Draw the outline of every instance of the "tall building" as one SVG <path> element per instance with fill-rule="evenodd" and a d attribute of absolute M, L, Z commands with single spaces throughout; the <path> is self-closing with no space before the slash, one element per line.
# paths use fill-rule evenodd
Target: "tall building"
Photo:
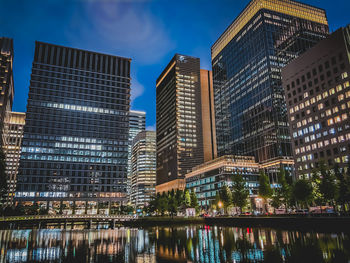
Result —
<path fill-rule="evenodd" d="M 157 192 L 164 192 L 174 189 L 181 189 L 185 188 L 185 174 L 191 171 L 192 167 L 200 164 L 207 160 L 213 159 L 216 155 L 215 127 L 213 108 L 212 79 L 210 71 L 200 70 L 200 59 L 184 55 L 176 54 L 172 59 L 156 81 L 157 151 Z M 206 138 L 202 138 L 205 134 Z"/>
<path fill-rule="evenodd" d="M 36 42 L 28 99 L 26 121 L 23 140 L 16 195 L 16 201 L 43 201 L 51 208 L 60 212 L 68 207 L 76 213 L 89 213 L 98 202 L 113 205 L 124 201 L 126 196 L 127 180 L 127 164 L 129 137 L 130 71 L 131 59 L 45 43 Z"/>
<path fill-rule="evenodd" d="M 13 66 L 13 59 L 14 55 L 13 44 L 13 40 L 9 38 L 1 37 L 0 40 L 0 91 L 1 91 L 0 96 L 0 145 L 2 146 L 5 144 L 6 136 L 4 132 L 5 128 L 5 122 L 8 122 L 11 114 L 14 94 Z"/>
<path fill-rule="evenodd" d="M 215 125 L 214 99 L 212 71 L 201 69 L 200 72 L 201 94 L 202 119 L 203 146 L 204 162 L 206 162 L 216 158 L 217 156 L 216 134 Z"/>
<path fill-rule="evenodd" d="M 132 167 L 132 148 L 133 140 L 139 132 L 140 132 L 145 130 L 146 120 L 146 113 L 141 111 L 130 110 L 129 115 L 129 136 L 128 157 L 128 172 L 127 189 L 128 197 L 130 197 L 131 191 L 131 187 Z"/>
<path fill-rule="evenodd" d="M 17 112 L 11 112 L 10 117 L 7 123 L 5 123 L 6 129 L 6 136 L 5 145 L 3 146 L 6 159 L 5 158 L 6 164 L 6 171 L 8 187 L 8 194 L 7 203 L 11 205 L 15 193 L 17 180 L 17 176 L 19 164 L 21 153 L 21 146 L 23 135 L 23 131 L 25 123 L 25 113 Z"/>
<path fill-rule="evenodd" d="M 151 200 L 151 198 L 155 196 L 156 176 L 156 131 L 142 131 L 134 138 L 132 146 L 132 172 L 131 195 L 131 202 L 134 207 L 143 207 L 148 205 Z"/>
<path fill-rule="evenodd" d="M 328 25 L 325 10 L 290 0 L 252 0 L 247 6 L 218 39 L 211 48 L 212 58 L 215 109 L 218 156 L 230 154 L 254 156 L 257 162 L 265 164 L 265 168 L 283 165 L 289 166 L 293 164 L 291 145 L 284 95 L 281 80 L 281 67 L 321 39 L 328 33 Z"/>
<path fill-rule="evenodd" d="M 320 161 L 323 160 L 331 167 L 338 163 L 340 167 L 348 167 L 350 152 L 350 83 L 350 60 L 349 56 L 350 38 L 350 26 L 338 30 L 326 39 L 322 41 L 314 47 L 287 65 L 282 71 L 283 86 L 285 91 L 291 132 L 293 140 L 293 150 L 297 175 L 309 177 L 313 169 L 317 167 Z"/>

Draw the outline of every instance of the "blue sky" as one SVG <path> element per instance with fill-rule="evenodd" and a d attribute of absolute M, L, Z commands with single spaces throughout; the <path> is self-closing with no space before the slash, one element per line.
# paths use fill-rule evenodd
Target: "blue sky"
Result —
<path fill-rule="evenodd" d="M 0 22 L 0 36 L 13 37 L 15 51 L 14 68 L 15 88 L 14 111 L 26 111 L 26 106 L 35 40 L 132 58 L 132 109 L 147 111 L 147 126 L 151 129 L 155 127 L 155 80 L 175 53 L 179 53 L 199 57 L 201 61 L 202 68 L 210 69 L 210 47 L 247 4 L 250 0 L 99 0 L 0 0 L 1 11 Z M 326 9 L 331 32 L 349 23 L 350 1 L 346 0 L 304 0 L 303 2 Z"/>

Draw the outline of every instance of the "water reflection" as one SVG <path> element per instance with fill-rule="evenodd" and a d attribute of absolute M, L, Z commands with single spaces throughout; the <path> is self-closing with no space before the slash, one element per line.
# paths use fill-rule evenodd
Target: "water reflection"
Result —
<path fill-rule="evenodd" d="M 121 228 L 114 230 L 66 230 L 56 229 L 34 230 L 0 230 L 0 262 L 140 262 L 144 263 L 161 262 L 296 262 L 350 262 L 350 247 L 349 236 L 345 234 L 335 234 L 305 233 L 259 228 L 212 227 L 206 226 L 188 226 L 186 227 L 159 227 L 143 229 L 129 228 Z"/>

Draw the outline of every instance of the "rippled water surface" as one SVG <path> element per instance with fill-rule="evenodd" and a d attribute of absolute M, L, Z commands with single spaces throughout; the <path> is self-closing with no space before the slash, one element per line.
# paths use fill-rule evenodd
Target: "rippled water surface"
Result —
<path fill-rule="evenodd" d="M 343 234 L 304 233 L 293 231 L 286 231 L 258 228 L 215 227 L 203 226 L 187 226 L 183 227 L 154 227 L 142 229 L 132 228 L 122 228 L 111 230 L 69 230 L 53 229 L 31 230 L 0 230 L 0 262 L 299 262 L 350 262 L 350 244 L 349 235 Z"/>

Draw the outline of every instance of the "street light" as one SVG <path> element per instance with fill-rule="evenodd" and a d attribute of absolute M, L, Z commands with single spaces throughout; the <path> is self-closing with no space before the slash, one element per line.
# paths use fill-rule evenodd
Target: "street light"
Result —
<path fill-rule="evenodd" d="M 218 203 L 218 207 L 221 209 L 223 205 L 223 204 L 220 200 Z"/>

